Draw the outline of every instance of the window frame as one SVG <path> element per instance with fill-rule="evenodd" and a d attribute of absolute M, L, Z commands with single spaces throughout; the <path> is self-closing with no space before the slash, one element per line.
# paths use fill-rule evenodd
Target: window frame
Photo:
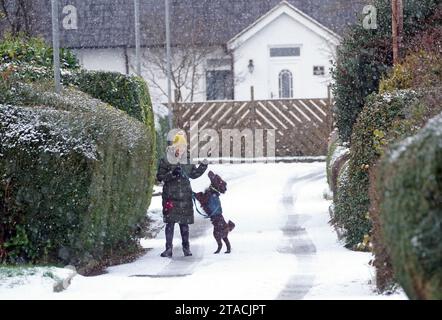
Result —
<path fill-rule="evenodd" d="M 313 68 L 313 76 L 322 77 L 326 75 L 326 70 L 324 65 L 314 65 Z M 319 68 L 317 69 L 322 70 L 322 73 L 316 73 L 316 68 Z"/>
<path fill-rule="evenodd" d="M 226 70 L 220 69 L 222 70 L 206 70 L 205 77 L 205 84 L 206 90 L 205 94 L 206 98 L 206 101 L 230 101 L 234 99 L 234 87 L 233 78 L 234 76 L 232 70 Z M 223 76 L 223 88 L 218 88 L 214 90 L 209 90 L 210 83 L 209 79 L 209 74 L 213 75 L 218 74 L 218 76 L 222 74 Z M 224 96 L 223 98 L 217 98 L 213 99 L 212 93 L 213 94 L 217 95 L 222 92 Z M 222 78 L 217 78 L 213 84 L 215 84 Z M 221 91 L 218 90 L 221 89 Z"/>
<path fill-rule="evenodd" d="M 283 45 L 272 45 L 268 46 L 268 57 L 272 60 L 287 60 L 300 59 L 302 55 L 302 49 L 303 49 L 301 44 L 285 44 Z M 298 48 L 299 50 L 299 55 L 295 56 L 272 56 L 271 53 L 272 49 L 277 49 L 280 48 Z"/>
<path fill-rule="evenodd" d="M 288 69 L 283 69 L 279 72 L 278 77 L 278 87 L 279 99 L 293 99 L 294 95 L 294 81 L 293 72 Z M 289 97 L 283 97 L 284 90 L 283 87 L 283 80 L 284 82 L 283 76 L 287 74 L 288 76 L 289 74 L 289 87 L 288 89 L 289 93 Z"/>

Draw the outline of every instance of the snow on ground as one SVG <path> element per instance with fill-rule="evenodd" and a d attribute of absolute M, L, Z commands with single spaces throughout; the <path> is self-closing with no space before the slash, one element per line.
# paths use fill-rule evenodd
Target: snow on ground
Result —
<path fill-rule="evenodd" d="M 236 228 L 229 236 L 233 250 L 231 254 L 213 255 L 216 245 L 212 235 L 211 223 L 196 214 L 196 224 L 191 226 L 191 246 L 194 256 L 183 258 L 181 250 L 179 231 L 176 227 L 173 259 L 162 258 L 158 256 L 164 249 L 164 236 L 162 231 L 155 239 L 146 239 L 141 242 L 143 246 L 150 249 L 143 257 L 132 263 L 108 268 L 107 273 L 99 276 L 91 277 L 76 276 L 66 291 L 54 293 L 50 284 L 41 284 L 39 275 L 31 275 L 26 283 L 10 286 L 0 283 L 0 299 L 252 299 L 405 299 L 404 293 L 388 296 L 376 294 L 373 286 L 374 270 L 369 264 L 371 254 L 346 250 L 338 241 L 335 233 L 329 224 L 328 207 L 331 203 L 323 199 L 323 193 L 326 188 L 324 163 L 297 163 L 293 164 L 255 164 L 211 165 L 210 169 L 219 174 L 228 182 L 228 192 L 221 197 L 225 217 L 235 222 Z M 154 197 L 149 213 L 152 220 L 158 221 L 161 207 L 161 197 Z M 209 180 L 206 176 L 192 182 L 194 191 L 201 191 L 209 185 Z"/>
<path fill-rule="evenodd" d="M 54 287 L 58 284 L 63 285 L 63 281 L 70 278 L 73 273 L 73 271 L 68 268 L 42 267 L 0 267 L 0 299 L 37 299 L 47 297 L 54 291 Z"/>

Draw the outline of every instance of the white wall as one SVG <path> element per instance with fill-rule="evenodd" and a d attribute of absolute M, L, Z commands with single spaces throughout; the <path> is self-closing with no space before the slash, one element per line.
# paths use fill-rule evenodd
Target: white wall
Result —
<path fill-rule="evenodd" d="M 107 49 L 83 49 L 73 50 L 79 60 L 80 64 L 86 69 L 96 71 L 108 71 L 119 72 L 125 74 L 126 72 L 125 54 L 123 48 L 111 48 Z"/>
<path fill-rule="evenodd" d="M 106 49 L 79 49 L 74 51 L 81 65 L 87 70 L 102 71 L 114 71 L 126 74 L 126 54 L 124 48 L 110 48 Z M 148 84 L 153 103 L 158 104 L 167 103 L 167 80 L 163 72 L 153 65 L 145 61 L 142 64 L 142 75 Z M 206 82 L 205 76 L 207 67 L 204 62 L 198 69 L 199 79 L 198 84 L 195 89 L 193 101 L 206 101 Z M 135 74 L 135 49 L 127 49 L 127 55 L 129 70 L 129 74 Z M 217 58 L 225 58 L 225 52 L 221 47 L 215 48 L 207 55 L 206 59 Z M 182 93 L 183 98 L 189 97 L 189 89 L 183 88 Z M 174 99 L 174 87 L 172 87 L 172 99 Z M 149 54 L 143 48 L 143 55 Z"/>
<path fill-rule="evenodd" d="M 270 99 L 273 91 L 273 98 L 278 98 L 277 84 L 279 70 L 288 69 L 294 74 L 294 98 L 320 98 L 327 97 L 327 87 L 330 81 L 329 70 L 331 66 L 330 59 L 332 59 L 334 49 L 328 42 L 284 13 L 275 20 L 248 40 L 242 43 L 234 52 L 234 64 L 235 76 L 238 80 L 235 87 L 235 100 L 250 100 L 250 87 L 254 85 L 255 99 Z M 297 45 L 301 45 L 301 56 L 294 58 L 270 58 L 269 50 L 270 46 L 291 45 Z M 313 65 L 320 65 L 325 66 L 326 76 L 313 76 Z M 247 67 L 250 59 L 253 59 L 255 67 L 254 74 L 250 74 Z"/>
<path fill-rule="evenodd" d="M 278 98 L 278 75 L 281 70 L 288 69 L 294 74 L 294 98 L 327 98 L 327 87 L 331 80 L 329 71 L 335 48 L 317 34 L 284 13 L 275 20 L 242 44 L 233 52 L 234 66 L 235 100 L 251 100 L 250 87 L 254 86 L 255 99 L 265 99 Z M 115 71 L 125 74 L 126 70 L 125 48 L 111 48 L 109 49 L 87 49 L 75 50 L 80 62 L 86 69 L 93 70 Z M 149 86 L 153 103 L 158 104 L 167 103 L 167 82 L 163 72 L 145 64 L 143 68 L 143 75 Z M 294 58 L 270 58 L 269 50 L 271 46 L 280 46 L 282 45 L 301 45 L 301 56 Z M 193 101 L 206 101 L 206 88 L 205 75 L 207 68 L 204 64 L 198 69 L 201 76 Z M 129 71 L 133 75 L 135 66 L 134 59 L 134 49 L 129 49 L 127 53 L 129 61 Z M 313 69 L 315 65 L 325 66 L 326 76 L 313 76 Z M 226 58 L 223 48 L 216 48 L 209 58 Z M 248 70 L 249 59 L 253 59 L 255 68 L 252 75 Z M 151 82 L 153 75 L 162 88 L 161 90 Z M 188 91 L 184 90 L 183 97 L 187 96 Z"/>

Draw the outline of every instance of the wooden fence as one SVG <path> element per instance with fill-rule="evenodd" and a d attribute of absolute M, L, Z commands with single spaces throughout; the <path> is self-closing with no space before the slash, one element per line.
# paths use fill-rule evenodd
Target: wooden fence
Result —
<path fill-rule="evenodd" d="M 293 156 L 316 156 L 325 155 L 327 150 L 327 142 L 332 126 L 332 114 L 329 99 L 286 99 L 282 100 L 234 101 L 191 103 L 177 103 L 173 105 L 173 111 L 175 122 L 175 126 L 188 131 L 192 122 L 198 122 L 199 129 L 215 129 L 221 135 L 221 129 L 237 129 L 241 130 L 248 129 L 274 129 L 276 153 L 276 157 Z"/>

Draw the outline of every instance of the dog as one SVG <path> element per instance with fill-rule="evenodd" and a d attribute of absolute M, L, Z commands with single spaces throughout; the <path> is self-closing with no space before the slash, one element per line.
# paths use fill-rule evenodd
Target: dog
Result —
<path fill-rule="evenodd" d="M 218 175 L 217 175 L 211 171 L 208 174 L 211 183 L 208 189 L 203 192 L 196 193 L 195 196 L 201 205 L 207 215 L 208 218 L 210 218 L 214 228 L 213 234 L 218 246 L 214 254 L 220 253 L 223 245 L 222 240 L 226 245 L 227 249 L 226 254 L 231 253 L 231 245 L 227 235 L 235 228 L 235 224 L 231 221 L 226 222 L 223 215 L 221 203 L 219 197 L 227 191 L 227 183 Z"/>

